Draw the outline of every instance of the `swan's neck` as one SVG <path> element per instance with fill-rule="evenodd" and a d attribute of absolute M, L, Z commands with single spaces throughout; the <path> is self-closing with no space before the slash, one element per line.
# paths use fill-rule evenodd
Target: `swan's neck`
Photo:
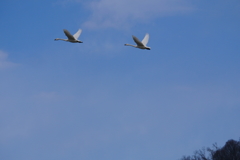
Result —
<path fill-rule="evenodd" d="M 136 45 L 126 44 L 124 45 L 127 46 L 131 46 L 137 48 L 137 46 Z"/>
<path fill-rule="evenodd" d="M 56 38 L 55 40 L 59 40 L 68 41 L 67 39 Z"/>

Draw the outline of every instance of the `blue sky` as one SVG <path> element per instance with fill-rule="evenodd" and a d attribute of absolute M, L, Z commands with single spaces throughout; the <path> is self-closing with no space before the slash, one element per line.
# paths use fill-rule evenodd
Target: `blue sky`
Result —
<path fill-rule="evenodd" d="M 197 0 L 120 0 L 44 0 L 9 0 L 0 2 L 0 27 L 1 31 L 0 42 L 0 159 L 7 160 L 51 160 L 55 159 L 62 160 L 72 159 L 91 160 L 142 160 L 149 159 L 154 160 L 167 159 L 176 160 L 185 155 L 190 155 L 197 149 L 210 146 L 216 141 L 220 147 L 229 139 L 239 140 L 240 104 L 240 45 L 240 2 L 236 0 L 201 1 Z M 62 29 L 67 29 L 74 34 L 79 28 L 84 29 L 79 39 L 84 43 L 76 44 L 60 41 L 54 41 L 55 38 L 66 38 Z M 146 33 L 150 33 L 150 39 L 148 45 L 151 51 L 124 46 L 125 43 L 134 44 L 131 36 L 135 35 L 141 40 Z"/>

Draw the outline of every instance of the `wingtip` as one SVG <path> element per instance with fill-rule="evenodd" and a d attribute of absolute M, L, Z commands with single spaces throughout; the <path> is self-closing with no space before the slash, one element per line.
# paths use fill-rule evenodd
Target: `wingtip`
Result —
<path fill-rule="evenodd" d="M 132 35 L 133 40 L 134 38 L 138 38 L 136 36 Z"/>

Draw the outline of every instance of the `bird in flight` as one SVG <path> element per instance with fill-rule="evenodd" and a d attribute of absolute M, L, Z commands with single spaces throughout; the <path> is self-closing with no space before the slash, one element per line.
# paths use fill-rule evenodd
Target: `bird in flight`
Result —
<path fill-rule="evenodd" d="M 65 39 L 57 38 L 54 40 L 60 40 L 67 41 L 73 43 L 84 43 L 82 41 L 78 40 L 79 37 L 82 31 L 80 28 L 74 35 L 71 35 L 69 31 L 65 29 L 63 30 L 65 34 L 68 38 L 69 39 Z"/>
<path fill-rule="evenodd" d="M 147 32 L 146 34 L 142 41 L 141 41 L 136 37 L 133 35 L 132 36 L 133 39 L 137 45 L 125 44 L 125 46 L 130 46 L 141 49 L 145 49 L 150 50 L 150 47 L 146 46 L 149 40 L 149 35 Z"/>

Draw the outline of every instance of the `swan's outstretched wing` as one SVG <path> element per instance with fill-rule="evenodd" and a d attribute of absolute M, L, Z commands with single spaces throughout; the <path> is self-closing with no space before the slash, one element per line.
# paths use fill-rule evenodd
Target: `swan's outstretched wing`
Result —
<path fill-rule="evenodd" d="M 74 40 L 76 39 L 72 36 L 68 30 L 64 29 L 64 32 L 66 36 L 67 36 L 69 40 Z"/>
<path fill-rule="evenodd" d="M 140 42 L 138 38 L 132 35 L 133 39 L 138 46 L 144 46 L 142 42 L 141 41 Z"/>
<path fill-rule="evenodd" d="M 80 28 L 73 36 L 76 40 L 78 39 L 82 31 Z"/>
<path fill-rule="evenodd" d="M 144 44 L 146 46 L 149 40 L 149 34 L 147 32 L 146 34 L 143 40 L 142 39 L 142 44 Z"/>

